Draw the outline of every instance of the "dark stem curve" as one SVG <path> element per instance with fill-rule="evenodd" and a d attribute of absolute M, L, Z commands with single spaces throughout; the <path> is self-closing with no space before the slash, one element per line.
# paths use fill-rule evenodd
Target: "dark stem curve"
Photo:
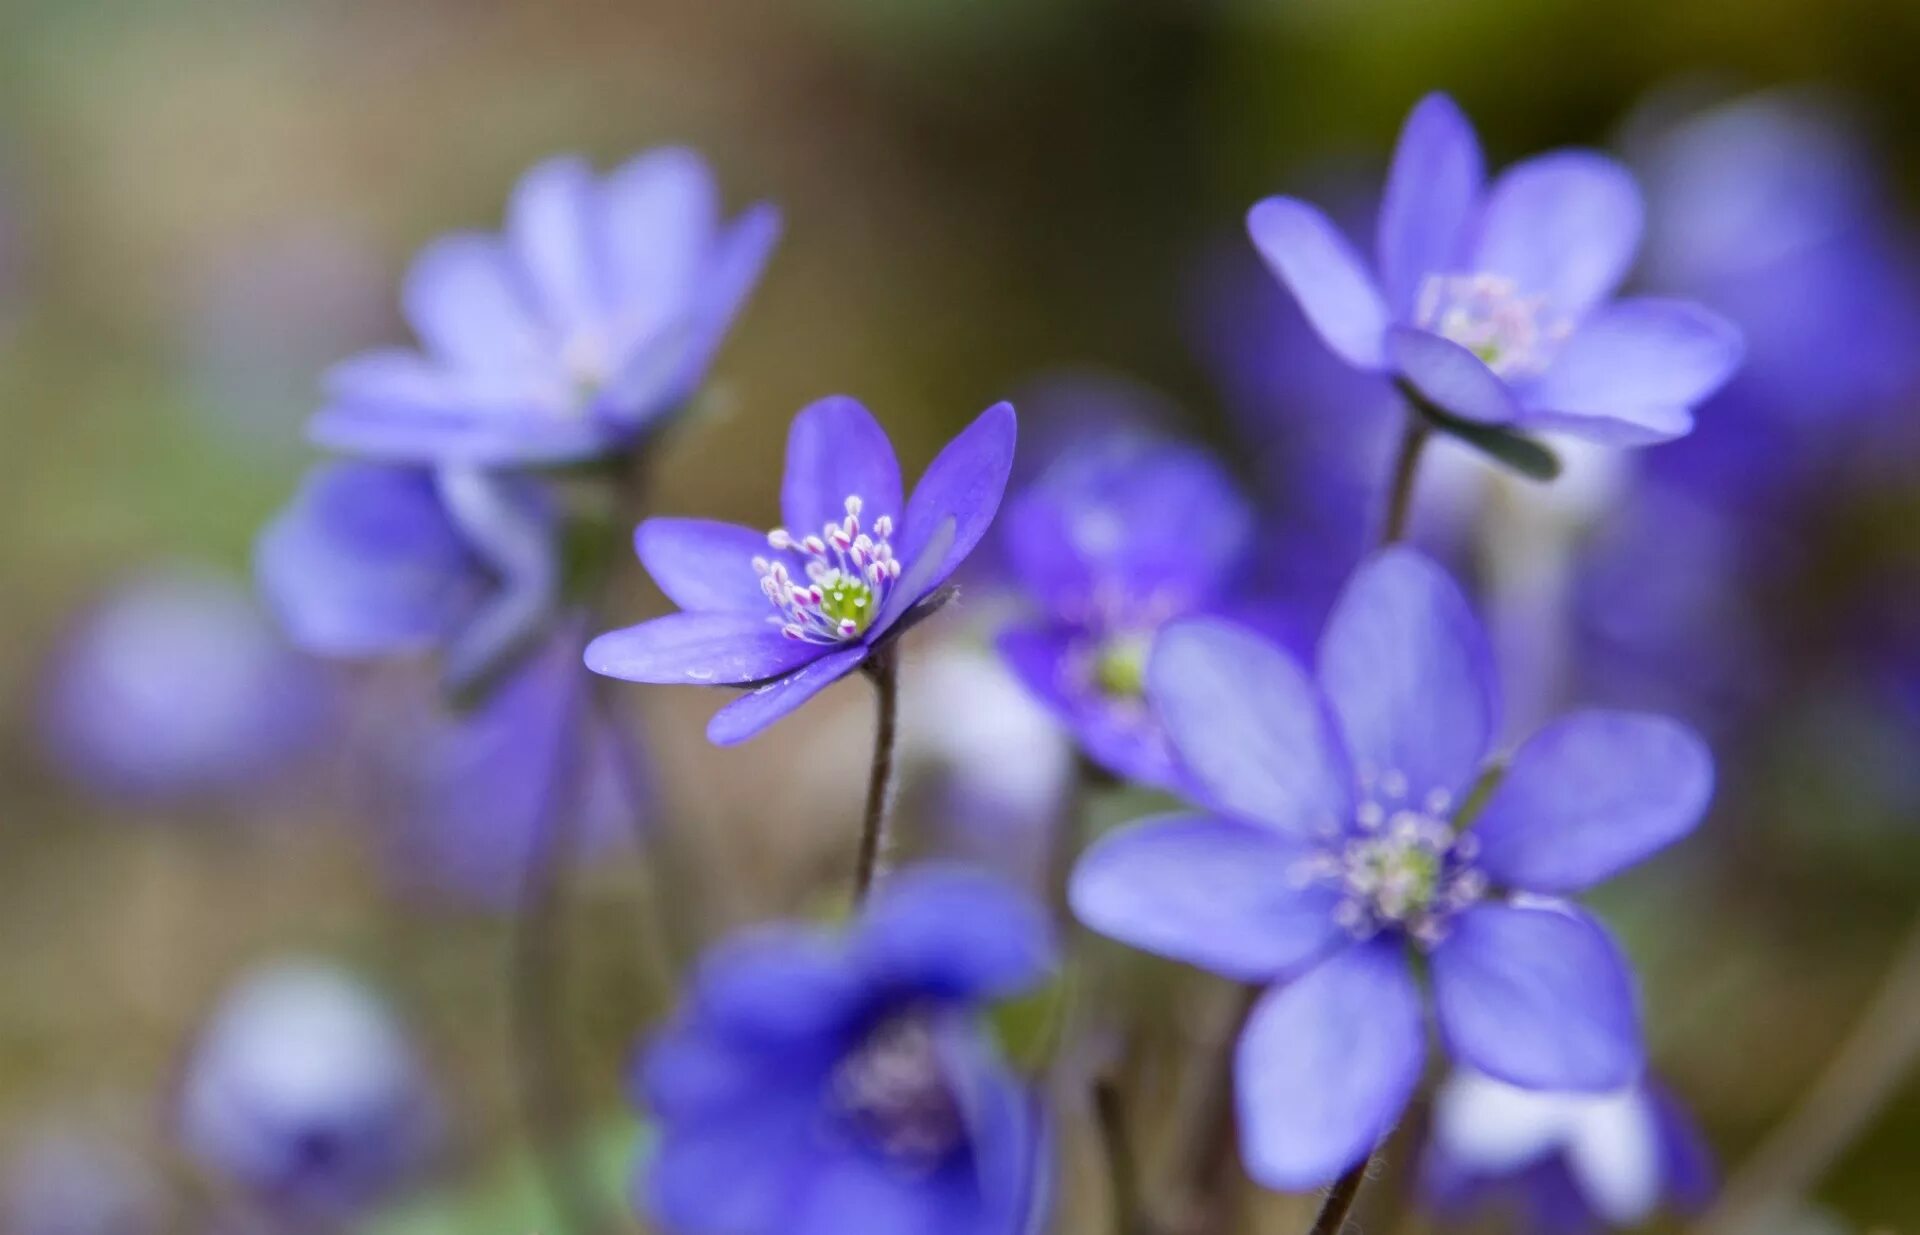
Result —
<path fill-rule="evenodd" d="M 1381 547 L 1397 543 L 1406 537 L 1416 480 L 1422 454 L 1432 431 L 1417 409 L 1409 407 L 1404 428 L 1393 464 L 1388 495 L 1388 503 L 1380 540 Z"/>
<path fill-rule="evenodd" d="M 876 652 L 867 662 L 863 672 L 874 685 L 876 698 L 876 718 L 875 739 L 861 834 L 855 866 L 853 895 L 856 906 L 865 901 L 883 866 L 888 841 L 887 828 L 892 786 L 898 713 L 898 666 L 896 650 L 890 645 Z"/>
<path fill-rule="evenodd" d="M 1340 1235 L 1355 1205 L 1375 1155 L 1371 1153 L 1334 1182 L 1308 1235 Z"/>

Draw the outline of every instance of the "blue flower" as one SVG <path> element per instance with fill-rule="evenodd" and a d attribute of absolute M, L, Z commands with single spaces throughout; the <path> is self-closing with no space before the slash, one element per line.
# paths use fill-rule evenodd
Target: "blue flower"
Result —
<path fill-rule="evenodd" d="M 637 554 L 659 587 L 684 611 L 600 636 L 586 650 L 586 664 L 597 673 L 638 682 L 749 687 L 712 719 L 707 736 L 718 745 L 738 743 L 759 732 L 865 662 L 886 642 L 933 610 L 937 592 L 989 528 L 1000 502 L 1015 452 L 1016 416 L 1009 403 L 992 406 L 940 452 L 906 500 L 892 444 L 869 412 L 855 400 L 837 395 L 813 404 L 796 416 L 789 437 L 782 503 L 786 526 L 767 533 L 709 520 L 651 518 L 636 531 Z"/>
<path fill-rule="evenodd" d="M 1603 1229 L 1640 1226 L 1668 1199 L 1685 1209 L 1704 1204 L 1712 1188 L 1713 1168 L 1701 1134 L 1671 1095 L 1647 1080 L 1604 1095 L 1552 1093 L 1515 1088 L 1466 1069 L 1451 1076 L 1436 1095 L 1431 1138 L 1421 1165 L 1421 1186 L 1432 1204 L 1453 1213 L 1502 1198 L 1518 1202 L 1526 1216 L 1525 1229 L 1545 1235 L 1583 1235 Z"/>
<path fill-rule="evenodd" d="M 504 235 L 460 234 L 438 240 L 420 255 L 407 278 L 402 305 L 423 349 L 369 352 L 339 365 L 329 376 L 327 402 L 310 427 L 315 442 L 332 449 L 393 461 L 500 465 L 586 460 L 620 449 L 690 397 L 758 276 L 778 235 L 778 214 L 762 204 L 723 224 L 711 173 L 690 150 L 663 149 L 640 156 L 600 179 L 576 156 L 552 159 L 529 170 L 514 191 Z"/>
<path fill-rule="evenodd" d="M 715 948 L 700 966 L 683 1010 L 646 1052 L 637 1075 L 638 1095 L 658 1119 L 661 1140 L 641 1179 L 642 1206 L 661 1227 L 681 1235 L 1025 1235 L 1045 1219 L 1050 1189 L 1049 1141 L 1035 1095 L 1002 1063 L 977 1026 L 981 1004 L 1025 991 L 1043 980 L 1054 961 L 1049 927 L 1039 907 L 986 876 L 955 867 L 928 867 L 902 873 L 880 887 L 857 923 L 843 935 L 801 925 L 753 930 Z"/>
<path fill-rule="evenodd" d="M 1485 186 L 1482 156 L 1470 124 L 1448 97 L 1433 94 L 1414 108 L 1400 139 L 1379 214 L 1376 279 L 1325 213 L 1297 199 L 1274 196 L 1253 206 L 1247 224 L 1254 243 L 1330 349 L 1355 368 L 1393 375 L 1443 412 L 1477 423 L 1560 432 L 1618 445 L 1642 444 L 1678 438 L 1692 428 L 1692 408 L 1730 377 L 1742 353 L 1739 332 L 1724 319 L 1691 302 L 1650 298 L 1609 301 L 1631 264 L 1643 224 L 1640 194 L 1628 172 L 1612 160 L 1584 151 L 1555 152 L 1520 163 Z"/>
<path fill-rule="evenodd" d="M 308 475 L 290 504 L 263 531 L 256 546 L 255 569 L 262 592 L 296 645 L 319 656 L 357 658 L 441 652 L 449 682 L 465 685 L 535 638 L 555 612 L 559 581 L 553 517 L 548 496 L 529 478 L 462 468 L 441 469 L 340 461 L 318 467 Z"/>
<path fill-rule="evenodd" d="M 128 580 L 87 611 L 50 661 L 40 713 L 49 751 L 65 773 L 98 792 L 138 799 L 244 788 L 284 769 L 322 736 L 335 699 L 324 670 L 287 646 L 243 586 L 214 571 L 169 566 Z"/>
<path fill-rule="evenodd" d="M 439 1113 L 413 1046 L 376 995 L 342 972 L 314 962 L 292 962 L 257 971 L 227 993 L 194 1047 L 179 1087 L 175 1117 L 185 1148 L 201 1167 L 258 1203 L 291 1217 L 323 1221 L 346 1216 L 397 1183 L 421 1164 L 439 1135 Z"/>
<path fill-rule="evenodd" d="M 1487 773 L 1499 695 L 1483 632 L 1451 578 L 1417 552 L 1393 548 L 1364 563 L 1337 604 L 1320 644 L 1315 675 L 1274 646 L 1231 624 L 1195 619 L 1163 630 L 1147 668 L 1147 693 L 1210 809 L 1131 826 L 1098 841 L 1075 868 L 1070 895 L 1078 917 L 1102 934 L 1245 982 L 1274 984 L 1256 1003 L 1236 1050 L 1242 1149 L 1253 1177 L 1279 1189 L 1316 1187 L 1361 1160 L 1394 1125 L 1420 1076 L 1426 1055 L 1422 1000 L 1407 954 L 1423 953 L 1442 1039 L 1456 1060 L 1511 1084 L 1574 1091 L 1610 1091 L 1635 1081 L 1643 1065 L 1638 1006 L 1625 960 L 1601 926 L 1559 896 L 1586 888 L 1687 834 L 1703 813 L 1713 788 L 1710 755 L 1691 731 L 1663 718 L 1623 712 L 1578 712 L 1549 725 L 1521 746 L 1478 813 L 1460 818 Z"/>
<path fill-rule="evenodd" d="M 1203 450 L 1142 434 L 1126 434 L 1063 456 L 1009 505 L 1002 527 L 1003 552 L 1015 578 L 1039 611 L 1039 620 L 1004 631 L 998 646 L 1010 665 L 1032 691 L 1060 716 L 1090 758 L 1118 776 L 1166 786 L 1179 785 L 1178 765 L 1142 693 L 1148 653 L 1158 629 L 1176 618 L 1221 612 L 1251 540 L 1252 512 L 1223 468 Z"/>

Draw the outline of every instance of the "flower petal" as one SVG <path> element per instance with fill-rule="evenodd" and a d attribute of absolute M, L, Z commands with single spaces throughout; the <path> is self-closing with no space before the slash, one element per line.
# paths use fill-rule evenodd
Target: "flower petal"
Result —
<path fill-rule="evenodd" d="M 1114 698 L 1087 680 L 1086 659 L 1091 651 L 1076 632 L 1040 627 L 1015 627 L 1002 632 L 995 644 L 1001 656 L 1023 685 L 1064 723 L 1086 756 L 1118 777 L 1176 791 L 1187 785 L 1161 724 L 1142 698 Z"/>
<path fill-rule="evenodd" d="M 1227 820 L 1200 816 L 1169 816 L 1124 827 L 1101 838 L 1078 861 L 1071 876 L 1070 901 L 1076 916 L 1091 929 L 1145 951 L 1178 960 L 1242 981 L 1270 979 L 1295 971 L 1347 937 L 1331 916 L 1339 898 L 1328 886 L 1302 886 L 1299 867 L 1307 852 L 1267 830 Z"/>
<path fill-rule="evenodd" d="M 907 573 L 922 580 L 912 591 L 915 600 L 938 588 L 983 537 L 997 513 L 1012 466 L 1017 436 L 1017 418 L 1012 404 L 1001 402 L 987 409 L 941 450 L 913 488 L 895 547 Z M 951 541 L 938 551 L 936 564 L 924 567 L 917 560 L 944 537 L 940 528 L 951 521 Z M 898 594 L 890 604 L 897 613 Z"/>
<path fill-rule="evenodd" d="M 768 1094 L 745 1111 L 725 1119 L 688 1125 L 668 1124 L 643 1171 L 639 1206 L 661 1229 L 677 1231 L 767 1231 L 780 1229 L 815 1168 L 817 1155 L 812 1148 L 814 1127 L 820 1117 L 816 1095 L 796 1090 Z"/>
<path fill-rule="evenodd" d="M 572 155 L 550 158 L 526 172 L 515 187 L 507 212 L 507 236 L 532 300 L 556 341 L 572 338 L 591 330 L 605 299 L 598 286 L 597 186 L 591 165 L 582 157 Z"/>
<path fill-rule="evenodd" d="M 1589 1102 L 1570 1129 L 1566 1147 L 1567 1166 L 1588 1203 L 1610 1226 L 1629 1227 L 1643 1223 L 1657 1207 L 1662 1189 L 1662 1158 L 1659 1127 L 1650 1099 L 1637 1087 Z"/>
<path fill-rule="evenodd" d="M 586 647 L 585 663 L 593 672 L 630 681 L 658 684 L 735 685 L 762 682 L 788 674 L 825 654 L 824 645 L 788 638 L 764 615 L 712 612 L 675 613 L 598 636 Z"/>
<path fill-rule="evenodd" d="M 890 516 L 900 524 L 904 510 L 899 469 L 891 442 L 876 420 L 861 403 L 847 396 L 829 396 L 803 409 L 794 419 L 789 434 L 781 505 L 787 530 L 796 538 L 820 534 L 826 524 L 844 520 L 846 498 L 857 495 L 863 502 L 861 525 L 869 530 L 880 516 Z"/>
<path fill-rule="evenodd" d="M 1597 710 L 1576 713 L 1551 724 L 1520 747 L 1506 775 L 1475 822 L 1473 833 L 1480 847 L 1479 865 L 1500 882 L 1530 891 L 1556 893 L 1587 888 L 1644 859 L 1689 833 L 1701 819 L 1713 793 L 1714 772 L 1711 754 L 1698 736 L 1678 722 L 1652 715 Z"/>
<path fill-rule="evenodd" d="M 1741 333 L 1731 322 L 1692 302 L 1646 298 L 1617 302 L 1598 311 L 1577 330 L 1544 373 L 1522 393 L 1528 412 L 1552 413 L 1565 431 L 1580 418 L 1617 418 L 1653 431 L 1682 411 L 1708 398 L 1734 373 L 1744 353 Z"/>
<path fill-rule="evenodd" d="M 1498 1080 L 1528 1088 L 1596 1092 L 1618 1089 L 1636 1080 L 1644 1064 L 1638 1007 L 1625 961 L 1613 942 L 1593 919 L 1572 908 L 1526 908 L 1489 903 L 1469 910 L 1453 920 L 1449 937 L 1431 954 L 1431 968 L 1436 1012 L 1442 1035 L 1456 1059 Z"/>
<path fill-rule="evenodd" d="M 1643 211 L 1640 193 L 1630 173 L 1615 160 L 1577 149 L 1542 155 L 1510 167 L 1492 185 L 1482 212 L 1472 270 L 1511 278 L 1522 295 L 1545 297 L 1552 310 L 1577 322 L 1617 287 L 1630 267 L 1641 236 Z"/>
<path fill-rule="evenodd" d="M 775 558 L 782 556 L 769 547 L 766 534 L 743 526 L 705 519 L 652 518 L 640 524 L 635 533 L 635 551 L 646 570 L 667 597 L 684 610 L 739 612 L 764 618 L 774 612 L 752 564 L 755 557 Z"/>
<path fill-rule="evenodd" d="M 290 638 L 300 648 L 320 655 L 352 657 L 428 649 L 443 640 L 478 600 L 486 581 L 483 570 L 441 503 L 429 471 L 341 461 L 316 467 L 302 482 L 292 502 L 266 526 L 259 539 L 254 560 L 261 591 Z"/>
<path fill-rule="evenodd" d="M 969 1235 L 980 1228 L 980 1201 L 969 1173 L 954 1163 L 929 1173 L 903 1172 L 876 1155 L 850 1148 L 841 1152 L 821 1154 L 812 1175 L 789 1211 L 775 1227 L 785 1235 Z"/>
<path fill-rule="evenodd" d="M 1363 1159 L 1394 1127 L 1421 1075 L 1426 1051 L 1420 997 L 1398 943 L 1385 938 L 1347 948 L 1290 983 L 1266 994 L 1256 1005 L 1236 1049 L 1235 1070 L 1242 1154 L 1251 1178 L 1280 1190 L 1303 1190 L 1326 1184 Z"/>
<path fill-rule="evenodd" d="M 837 1032 L 865 1011 L 868 986 L 840 940 L 822 929 L 792 925 L 771 925 L 752 928 L 724 940 L 703 955 L 690 987 L 690 1007 L 703 1026 L 723 1040 L 737 1045 L 803 1049 L 810 1039 L 829 1039 L 826 1048 L 838 1048 Z"/>
<path fill-rule="evenodd" d="M 1318 676 L 1341 726 L 1357 772 L 1390 798 L 1398 787 L 1409 801 L 1421 803 L 1437 789 L 1458 801 L 1477 775 L 1495 734 L 1498 692 L 1485 633 L 1454 581 L 1435 563 L 1411 549 L 1395 548 L 1378 553 L 1359 568 L 1340 597 L 1320 642 Z"/>
<path fill-rule="evenodd" d="M 1045 913 L 1030 897 L 986 873 L 954 865 L 936 864 L 906 869 L 882 883 L 862 917 L 853 947 L 855 958 L 884 984 L 893 983 L 959 1000 L 996 999 L 1023 992 L 1041 983 L 1056 962 L 1052 927 Z"/>
<path fill-rule="evenodd" d="M 499 239 L 479 232 L 447 236 L 430 243 L 413 262 L 401 291 L 404 314 L 429 352 L 445 364 L 481 372 L 545 371 L 552 364 L 550 343 L 519 289 L 512 259 Z"/>
<path fill-rule="evenodd" d="M 1147 667 L 1146 693 L 1186 768 L 1206 791 L 1210 804 L 1297 838 L 1337 835 L 1352 816 L 1350 765 L 1322 696 L 1304 670 L 1287 653 L 1243 627 L 1219 620 L 1197 619 L 1167 625 L 1156 639 Z"/>
<path fill-rule="evenodd" d="M 619 343 L 647 337 L 684 312 L 697 287 L 702 266 L 713 243 L 719 211 L 719 195 L 708 167 L 697 153 L 683 148 L 664 148 L 643 153 L 610 172 L 602 184 L 598 209 L 602 247 Z"/>
<path fill-rule="evenodd" d="M 1469 120 L 1449 96 L 1437 92 L 1426 97 L 1414 108 L 1401 132 L 1380 210 L 1377 244 L 1378 263 L 1386 296 L 1396 316 L 1411 318 L 1425 277 L 1457 270 L 1466 233 L 1484 181 L 1484 164 L 1478 140 Z"/>
<path fill-rule="evenodd" d="M 1393 368 L 1423 397 L 1444 412 L 1475 423 L 1499 425 L 1513 423 L 1521 414 L 1521 407 L 1511 387 L 1483 361 L 1463 345 L 1427 331 L 1409 327 L 1396 327 L 1387 335 L 1386 350 Z"/>
<path fill-rule="evenodd" d="M 707 738 L 716 745 L 733 745 L 756 735 L 859 666 L 869 654 L 870 648 L 862 643 L 841 650 L 829 652 L 794 672 L 750 689 L 740 698 L 720 709 L 708 723 Z"/>
<path fill-rule="evenodd" d="M 1623 407 L 1605 415 L 1572 414 L 1540 410 L 1523 410 L 1518 424 L 1527 430 L 1562 434 L 1598 445 L 1617 448 L 1636 448 L 1672 441 L 1692 433 L 1696 421 L 1691 408 L 1683 406 L 1650 406 Z"/>
<path fill-rule="evenodd" d="M 1352 366 L 1372 370 L 1383 366 L 1382 339 L 1390 320 L 1386 304 L 1360 259 L 1335 225 L 1319 210 L 1294 198 L 1272 197 L 1253 206 L 1247 222 L 1251 239 L 1274 274 L 1290 289 L 1311 325 L 1330 349 Z"/>

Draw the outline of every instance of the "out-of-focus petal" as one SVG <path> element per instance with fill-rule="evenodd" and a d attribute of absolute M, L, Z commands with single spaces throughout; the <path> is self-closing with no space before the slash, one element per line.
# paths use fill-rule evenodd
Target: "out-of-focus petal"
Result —
<path fill-rule="evenodd" d="M 1383 365 L 1382 342 L 1390 318 L 1381 294 L 1353 248 L 1324 214 L 1306 203 L 1286 197 L 1273 197 L 1254 205 L 1248 217 L 1248 229 L 1254 243 L 1271 270 L 1291 290 L 1312 326 L 1331 350 L 1356 368 L 1377 369 Z"/>
<path fill-rule="evenodd" d="M 540 315 L 548 325 L 550 339 L 557 344 L 591 330 L 601 314 L 605 299 L 598 282 L 601 254 L 597 250 L 597 188 L 592 166 L 580 156 L 561 156 L 541 162 L 526 173 L 515 188 L 508 208 L 507 233 L 522 276 Z"/>
<path fill-rule="evenodd" d="M 1143 697 L 1115 697 L 1102 691 L 1085 662 L 1093 653 L 1075 631 L 1034 627 L 1016 627 L 1002 632 L 995 646 L 1020 682 L 1063 721 L 1086 756 L 1118 777 L 1176 791 L 1187 785 L 1162 726 Z"/>
<path fill-rule="evenodd" d="M 994 999 L 1020 993 L 1041 982 L 1055 964 L 1053 931 L 1045 913 L 1032 898 L 981 871 L 946 865 L 924 865 L 902 871 L 885 881 L 872 896 L 853 946 L 854 957 L 882 980 L 938 992 L 955 999 Z"/>
<path fill-rule="evenodd" d="M 1377 251 L 1383 289 L 1396 317 L 1411 318 L 1425 277 L 1447 273 L 1457 269 L 1467 228 L 1477 204 L 1484 177 L 1483 157 L 1472 125 L 1453 100 L 1444 93 L 1429 94 L 1412 111 L 1400 135 L 1380 210 Z"/>
<path fill-rule="evenodd" d="M 518 372 L 543 369 L 546 364 L 548 341 L 520 290 L 512 258 L 498 238 L 476 232 L 446 236 L 428 245 L 415 260 L 406 278 L 401 297 L 406 316 L 428 351 L 444 364 L 485 373 Z"/>
<path fill-rule="evenodd" d="M 1324 1185 L 1364 1158 L 1395 1125 L 1419 1079 L 1426 1054 L 1419 994 L 1397 941 L 1383 938 L 1345 949 L 1297 979 L 1266 994 L 1255 1007 L 1236 1050 L 1235 1069 L 1242 1152 L 1249 1174 L 1259 1183 L 1281 1190 L 1303 1190 Z"/>
<path fill-rule="evenodd" d="M 690 1004 L 705 1026 L 724 1040 L 741 1044 L 773 1047 L 805 1044 L 810 1040 L 831 1035 L 863 1013 L 867 987 L 842 942 L 824 931 L 791 924 L 756 928 L 724 940 L 705 954 L 692 981 Z"/>
<path fill-rule="evenodd" d="M 1521 415 L 1521 406 L 1509 385 L 1475 354 L 1457 342 L 1418 328 L 1396 327 L 1388 333 L 1386 348 L 1391 365 L 1420 395 L 1446 413 L 1477 424 L 1510 424 Z"/>
<path fill-rule="evenodd" d="M 1243 981 L 1270 979 L 1296 970 L 1347 937 L 1332 919 L 1339 895 L 1328 886 L 1304 884 L 1300 868 L 1308 852 L 1262 828 L 1204 816 L 1172 816 L 1129 825 L 1100 839 L 1079 860 L 1072 875 L 1070 898 L 1076 917 L 1094 930 L 1137 947 Z"/>
<path fill-rule="evenodd" d="M 1555 426 L 1571 433 L 1582 418 L 1621 420 L 1652 437 L 1672 425 L 1690 425 L 1691 419 L 1680 415 L 1716 392 L 1737 369 L 1744 351 L 1740 332 L 1726 319 L 1692 302 L 1646 298 L 1619 302 L 1601 309 L 1583 324 L 1559 352 L 1548 369 L 1521 393 L 1530 420 L 1538 414 L 1551 414 Z M 1622 436 L 1626 430 L 1596 429 Z"/>
<path fill-rule="evenodd" d="M 1687 727 L 1662 717 L 1626 712 L 1584 711 L 1556 721 L 1520 747 L 1509 770 L 1475 822 L 1473 833 L 1480 847 L 1479 865 L 1501 883 L 1538 892 L 1567 892 L 1592 886 L 1687 835 L 1700 820 L 1711 798 L 1715 778 L 1711 756 L 1704 743 Z"/>
<path fill-rule="evenodd" d="M 1514 165 L 1495 179 L 1484 204 L 1471 269 L 1512 279 L 1521 295 L 1545 297 L 1553 312 L 1577 321 L 1609 295 L 1626 275 L 1640 240 L 1643 222 L 1641 195 L 1630 173 L 1614 160 L 1590 152 L 1574 150 L 1542 155 Z"/>

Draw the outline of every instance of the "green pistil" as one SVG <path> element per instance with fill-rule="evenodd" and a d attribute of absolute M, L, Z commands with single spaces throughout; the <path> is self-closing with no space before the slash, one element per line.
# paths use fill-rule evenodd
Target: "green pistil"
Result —
<path fill-rule="evenodd" d="M 1095 678 L 1102 692 L 1111 697 L 1122 698 L 1139 698 L 1144 694 L 1146 666 L 1151 643 L 1145 636 L 1123 635 L 1108 639 L 1099 649 L 1095 662 Z"/>
<path fill-rule="evenodd" d="M 836 626 L 845 621 L 852 621 L 858 633 L 864 633 L 873 620 L 875 606 L 873 593 L 868 583 L 843 575 L 824 585 L 824 596 L 820 611 Z"/>

